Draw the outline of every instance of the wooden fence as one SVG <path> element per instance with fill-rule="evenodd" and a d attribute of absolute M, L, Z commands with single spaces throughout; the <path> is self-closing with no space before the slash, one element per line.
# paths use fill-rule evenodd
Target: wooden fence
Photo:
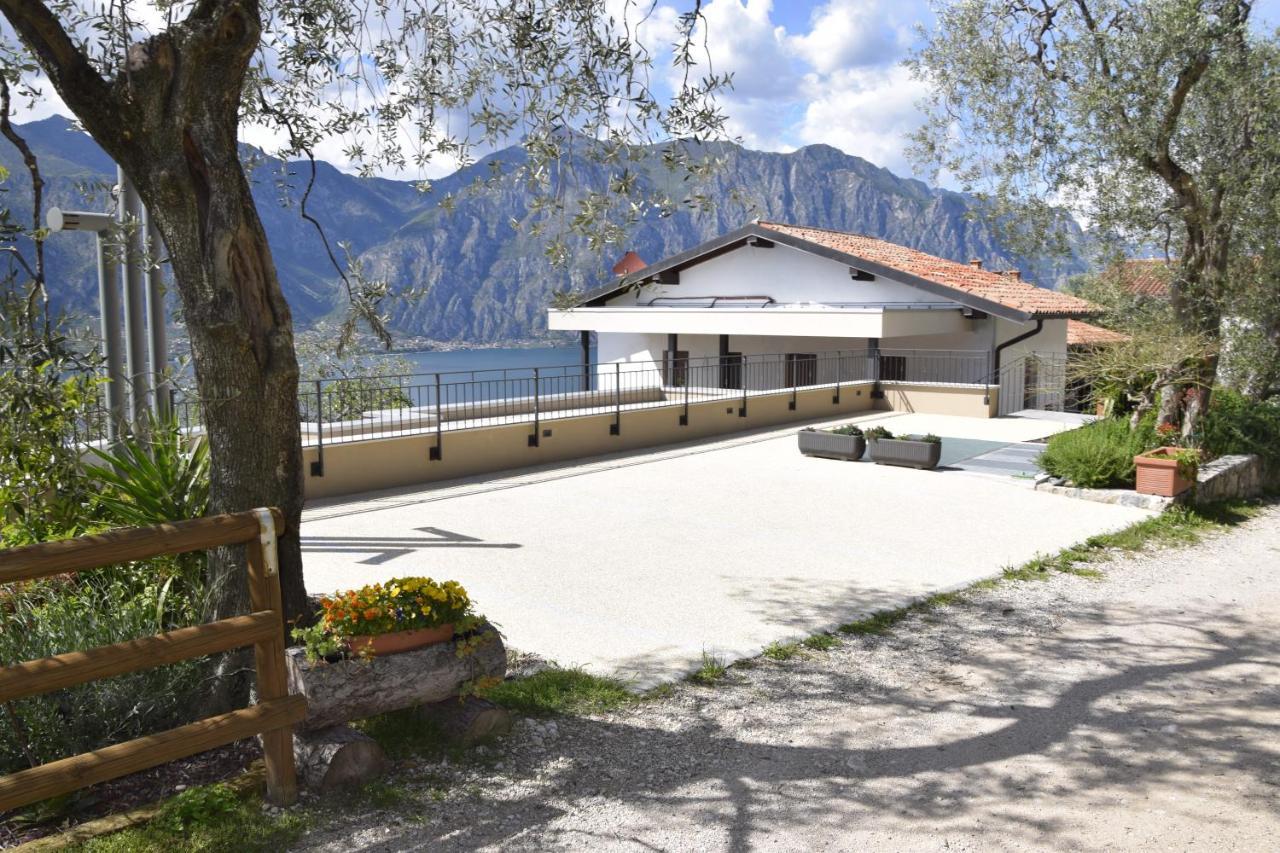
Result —
<path fill-rule="evenodd" d="M 0 812 L 5 811 L 182 758 L 254 735 L 262 735 L 269 801 L 282 805 L 293 804 L 297 796 L 292 746 L 292 725 L 305 717 L 305 699 L 288 694 L 284 656 L 283 618 L 275 539 L 284 524 L 278 510 L 263 509 L 132 529 L 123 529 L 71 539 L 0 551 L 0 585 L 139 560 L 242 543 L 246 545 L 251 613 L 84 651 L 76 651 L 0 668 L 0 703 L 54 691 L 86 682 L 253 645 L 257 675 L 257 704 L 176 728 L 0 777 Z"/>

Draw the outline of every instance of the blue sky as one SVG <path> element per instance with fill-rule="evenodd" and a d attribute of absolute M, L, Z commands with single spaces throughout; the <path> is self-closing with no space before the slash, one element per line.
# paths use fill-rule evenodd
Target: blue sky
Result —
<path fill-rule="evenodd" d="M 924 83 L 914 80 L 901 63 L 918 41 L 917 29 L 933 25 L 929 0 L 703 0 L 708 46 L 716 73 L 733 71 L 736 89 L 723 98 L 731 132 L 751 148 L 786 152 L 810 144 L 828 144 L 906 176 L 914 173 L 906 153 L 908 134 L 921 124 L 917 104 L 928 94 Z M 638 0 L 628 18 L 634 20 L 650 1 L 654 7 L 636 36 L 655 50 L 657 61 L 669 60 L 669 51 L 661 49 L 677 39 L 677 15 L 693 6 L 692 0 Z M 19 121 L 67 111 L 46 85 L 47 96 L 33 107 L 15 104 Z M 1270 30 L 1280 25 L 1280 0 L 1256 0 L 1253 16 L 1256 26 Z M 346 140 L 332 139 L 318 145 L 316 154 L 342 168 L 353 168 L 344 151 Z M 442 161 L 392 177 L 438 177 L 455 169 L 455 163 Z M 242 128 L 245 140 L 272 148 L 272 138 L 253 128 Z M 623 11 L 625 0 L 605 0 L 614 14 Z"/>
<path fill-rule="evenodd" d="M 733 130 L 749 147 L 785 151 L 816 143 L 826 143 L 907 176 L 913 172 L 905 152 L 907 135 L 922 121 L 916 105 L 927 93 L 922 82 L 913 80 L 900 63 L 918 42 L 917 27 L 930 28 L 933 18 L 927 0 L 710 0 L 702 5 L 708 22 L 711 56 L 718 72 L 734 71 L 736 89 L 723 102 Z M 1258 0 L 1253 16 L 1257 26 L 1271 30 L 1280 24 L 1280 0 Z M 681 0 L 659 0 L 659 9 L 672 17 L 693 4 Z"/>

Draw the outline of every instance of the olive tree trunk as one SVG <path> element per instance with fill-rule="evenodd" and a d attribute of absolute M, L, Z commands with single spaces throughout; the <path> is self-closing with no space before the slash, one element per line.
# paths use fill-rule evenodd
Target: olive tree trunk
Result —
<path fill-rule="evenodd" d="M 261 31 L 257 0 L 199 0 L 180 24 L 130 49 L 125 66 L 113 80 L 102 76 L 43 3 L 0 0 L 0 7 L 90 135 L 112 156 L 136 185 L 164 239 L 189 333 L 198 390 L 212 458 L 211 502 L 214 513 L 274 505 L 283 511 L 288 529 L 279 541 L 281 578 L 286 614 L 294 617 L 306 608 L 298 534 L 303 495 L 296 363 L 290 314 L 240 160 L 237 140 L 242 86 Z M 211 554 L 211 577 L 216 589 L 213 617 L 246 611 L 247 601 L 243 555 L 236 553 Z"/>

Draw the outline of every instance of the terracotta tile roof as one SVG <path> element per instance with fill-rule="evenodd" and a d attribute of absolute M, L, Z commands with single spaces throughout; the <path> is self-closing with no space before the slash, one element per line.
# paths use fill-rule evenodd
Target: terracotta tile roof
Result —
<path fill-rule="evenodd" d="M 1119 264 L 1113 269 L 1120 283 L 1133 294 L 1167 299 L 1169 292 L 1169 281 L 1171 274 L 1170 263 L 1164 259 L 1128 259 Z"/>
<path fill-rule="evenodd" d="M 649 265 L 634 251 L 629 250 L 622 257 L 612 268 L 613 275 L 628 275 L 640 271 Z"/>
<path fill-rule="evenodd" d="M 1124 341 L 1130 339 L 1127 335 L 1108 329 L 1086 323 L 1082 321 L 1068 319 L 1066 333 L 1068 346 L 1094 346 Z"/>
<path fill-rule="evenodd" d="M 869 261 L 1033 315 L 1086 315 L 1098 312 L 1097 307 L 1083 299 L 1038 286 L 1020 279 L 1016 273 L 1004 273 L 982 269 L 976 265 L 948 260 L 875 238 L 826 229 L 762 221 L 758 224 L 763 228 L 785 234 Z"/>

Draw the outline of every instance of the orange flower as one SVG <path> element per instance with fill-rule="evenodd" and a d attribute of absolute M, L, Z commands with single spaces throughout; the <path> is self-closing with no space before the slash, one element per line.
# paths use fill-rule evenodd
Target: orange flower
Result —
<path fill-rule="evenodd" d="M 379 614 L 378 609 L 372 607 L 365 610 L 363 614 L 364 618 L 371 621 L 376 618 Z"/>

